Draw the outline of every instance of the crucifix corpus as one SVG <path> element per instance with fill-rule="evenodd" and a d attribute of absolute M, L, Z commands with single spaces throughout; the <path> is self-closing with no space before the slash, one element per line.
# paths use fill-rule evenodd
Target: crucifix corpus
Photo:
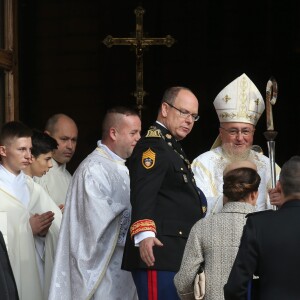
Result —
<path fill-rule="evenodd" d="M 171 47 L 175 41 L 174 38 L 169 35 L 163 38 L 159 38 L 143 37 L 143 15 L 146 11 L 141 7 L 137 7 L 134 12 L 136 16 L 136 26 L 135 37 L 115 38 L 109 35 L 102 42 L 109 48 L 115 45 L 128 46 L 132 46 L 135 48 L 136 58 L 136 89 L 134 93 L 134 96 L 136 99 L 137 108 L 141 117 L 141 112 L 143 108 L 143 99 L 146 94 L 143 88 L 143 55 L 144 49 L 149 46 L 156 45 L 164 45 L 168 47 Z"/>

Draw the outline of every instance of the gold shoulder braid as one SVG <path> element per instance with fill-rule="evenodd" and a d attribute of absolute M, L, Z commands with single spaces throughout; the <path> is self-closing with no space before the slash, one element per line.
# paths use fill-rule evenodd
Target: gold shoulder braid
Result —
<path fill-rule="evenodd" d="M 175 143 L 177 143 L 173 137 L 170 133 L 166 133 L 168 134 L 162 135 L 162 138 L 167 142 L 168 146 L 172 147 L 172 148 L 181 158 L 185 162 L 188 167 L 189 170 L 191 170 L 191 165 L 189 161 L 184 155 L 184 153 L 182 149 L 180 147 L 180 149 L 182 153 L 179 152 L 175 147 L 172 140 L 174 140 Z"/>
<path fill-rule="evenodd" d="M 168 146 L 172 148 L 175 153 L 177 153 L 187 166 L 192 178 L 192 184 L 196 190 L 201 200 L 201 205 L 203 217 L 205 216 L 207 208 L 207 203 L 206 198 L 203 199 L 200 194 L 200 190 L 197 186 L 195 181 L 193 172 L 192 171 L 190 162 L 187 158 L 183 150 L 180 145 L 172 135 L 168 132 L 164 133 L 159 129 L 155 126 L 151 126 L 148 131 L 146 137 L 159 137 L 163 139 L 167 144 Z M 149 169 L 153 167 L 155 163 L 155 156 L 156 154 L 149 148 L 148 150 L 143 153 L 143 166 L 147 169 Z M 185 183 L 188 183 L 188 178 L 186 174 L 183 174 L 183 179 Z M 205 197 L 204 194 L 202 195 Z"/>
<path fill-rule="evenodd" d="M 191 165 L 189 161 L 185 156 L 183 151 L 181 148 L 178 152 L 178 149 L 177 151 L 173 143 L 173 140 L 176 144 L 177 143 L 173 136 L 169 133 L 163 134 L 160 129 L 159 129 L 155 126 L 151 126 L 148 131 L 145 137 L 150 137 L 163 138 L 167 143 L 181 158 L 185 162 L 188 167 L 188 168 L 191 172 Z"/>
<path fill-rule="evenodd" d="M 153 138 L 160 138 L 162 137 L 160 129 L 158 129 L 154 126 L 151 126 L 148 131 L 145 137 L 147 138 L 151 137 L 151 138 L 155 137 Z"/>
<path fill-rule="evenodd" d="M 192 173 L 191 165 L 189 161 L 186 157 L 184 152 L 180 145 L 169 132 L 161 137 L 167 142 L 168 146 L 172 147 L 172 148 L 176 154 L 177 153 L 187 166 L 192 178 L 192 183 L 199 196 L 201 200 L 201 205 L 203 217 L 206 215 L 207 207 L 207 203 L 206 198 L 203 199 L 200 194 L 200 190 L 197 186 L 195 181 L 193 171 Z M 183 178 L 186 183 L 188 182 L 188 178 L 187 178 L 186 174 L 183 174 Z M 178 149 L 177 151 L 176 147 L 177 145 Z M 205 198 L 204 194 L 203 195 Z"/>

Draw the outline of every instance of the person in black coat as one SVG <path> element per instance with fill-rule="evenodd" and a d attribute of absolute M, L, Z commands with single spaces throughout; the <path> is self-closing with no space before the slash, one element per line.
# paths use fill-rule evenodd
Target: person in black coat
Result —
<path fill-rule="evenodd" d="M 299 255 L 300 243 L 300 156 L 294 156 L 284 164 L 280 174 L 280 179 L 276 186 L 277 192 L 282 193 L 283 204 L 278 211 L 266 211 L 250 214 L 245 225 L 239 250 L 227 283 L 224 287 L 225 300 L 247 299 L 247 292 L 248 284 L 254 274 L 259 276 L 259 282 L 257 294 L 258 299 L 269 300 L 285 299 L 292 300 L 300 300 L 300 286 L 299 282 L 300 274 L 300 255 Z"/>
<path fill-rule="evenodd" d="M 3 300 L 19 300 L 17 288 L 14 277 L 12 269 L 10 263 L 8 255 L 7 250 L 2 233 L 1 231 L 0 234 L 0 299 Z"/>
<path fill-rule="evenodd" d="M 203 217 L 206 211 L 206 200 L 204 195 L 197 187 L 192 173 L 190 164 L 179 142 L 189 134 L 194 124 L 198 119 L 198 100 L 189 89 L 181 87 L 173 87 L 166 91 L 163 98 L 156 123 L 149 129 L 146 135 L 139 140 L 128 163 L 131 185 L 132 223 L 127 237 L 123 259 L 122 268 L 131 271 L 136 284 L 140 300 L 147 299 L 151 293 L 157 294 L 158 299 L 179 299 L 173 282 L 174 275 L 179 269 L 185 246 L 191 228 L 197 221 Z"/>

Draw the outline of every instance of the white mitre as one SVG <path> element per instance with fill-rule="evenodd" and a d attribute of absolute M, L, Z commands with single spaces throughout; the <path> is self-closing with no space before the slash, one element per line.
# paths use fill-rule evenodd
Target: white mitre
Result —
<path fill-rule="evenodd" d="M 251 124 L 255 126 L 264 110 L 265 106 L 263 98 L 261 94 L 257 88 L 247 75 L 244 73 L 229 84 L 218 94 L 213 102 L 219 119 L 220 123 L 229 122 L 238 122 Z M 212 147 L 213 148 L 218 147 L 221 143 L 219 136 Z"/>
<path fill-rule="evenodd" d="M 217 96 L 214 101 L 214 105 L 217 112 L 220 123 L 227 122 L 238 122 L 249 123 L 256 126 L 258 120 L 263 112 L 265 108 L 264 100 L 258 89 L 245 73 L 240 76 L 225 87 Z"/>

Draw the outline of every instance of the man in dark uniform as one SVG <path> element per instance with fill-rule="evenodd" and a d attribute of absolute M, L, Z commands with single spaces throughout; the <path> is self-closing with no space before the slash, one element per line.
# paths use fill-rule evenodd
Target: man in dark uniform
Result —
<path fill-rule="evenodd" d="M 14 277 L 12 269 L 10 263 L 6 247 L 3 237 L 2 233 L 0 231 L 0 298 L 3 300 L 19 300 L 17 288 Z"/>
<path fill-rule="evenodd" d="M 124 252 L 122 268 L 131 271 L 137 288 L 139 299 L 179 299 L 173 281 L 174 275 L 179 269 L 188 235 L 193 224 L 203 217 L 206 211 L 206 200 L 204 195 L 196 186 L 189 162 L 179 143 L 183 139 L 190 133 L 195 121 L 199 120 L 198 111 L 198 100 L 189 89 L 181 87 L 174 87 L 165 91 L 156 123 L 149 129 L 147 133 L 136 145 L 128 165 L 130 173 L 131 189 L 132 221 Z"/>
<path fill-rule="evenodd" d="M 283 204 L 277 212 L 272 210 L 254 213 L 249 215 L 244 229 L 239 250 L 227 283 L 224 288 L 225 300 L 247 299 L 247 291 L 248 283 L 252 278 L 254 274 L 259 276 L 258 295 L 258 299 L 269 300 L 285 299 L 292 300 L 300 300 L 300 286 L 299 282 L 300 274 L 300 255 L 299 255 L 300 243 L 300 156 L 295 156 L 285 163 L 281 169 L 280 178 L 276 188 L 278 193 L 282 194 L 283 198 Z"/>

